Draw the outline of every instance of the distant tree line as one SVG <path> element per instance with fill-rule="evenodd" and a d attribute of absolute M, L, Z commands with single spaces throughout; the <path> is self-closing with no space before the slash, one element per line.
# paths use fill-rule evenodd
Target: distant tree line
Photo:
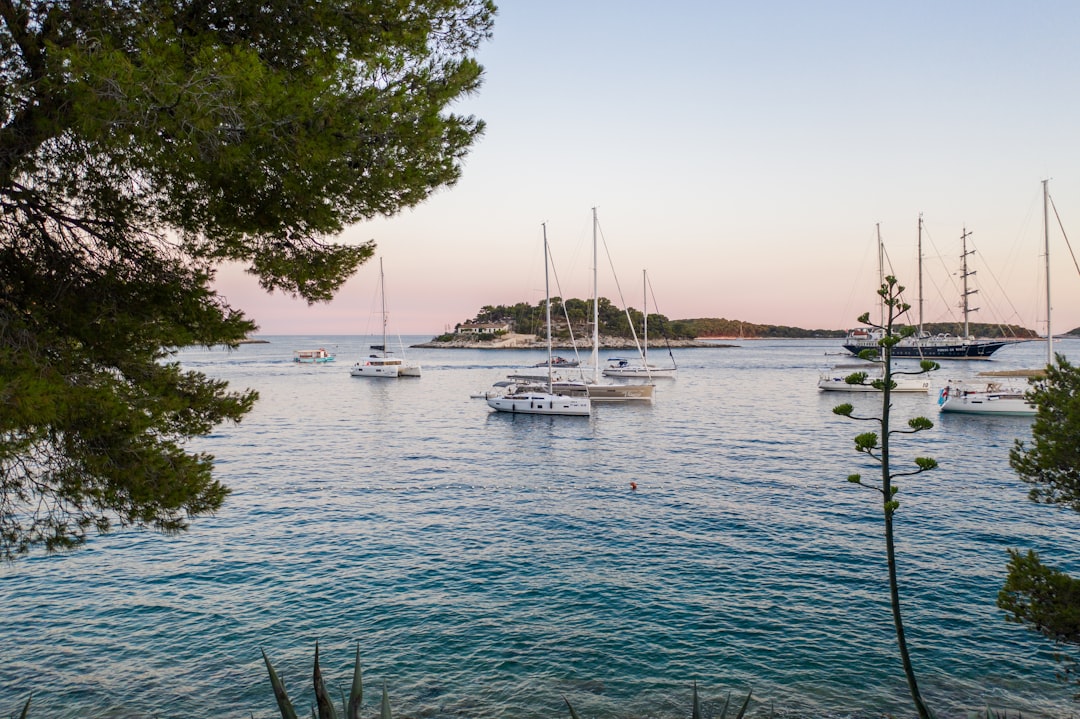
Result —
<path fill-rule="evenodd" d="M 1008 324 L 1004 325 L 991 323 L 969 323 L 969 331 L 971 335 L 978 337 L 1010 337 L 1026 339 L 1037 338 L 1038 334 L 1032 330 L 1016 325 Z M 946 323 L 924 323 L 923 330 L 931 334 L 948 334 L 956 336 L 964 336 L 963 324 L 959 322 L 948 322 Z"/>
<path fill-rule="evenodd" d="M 752 323 L 722 318 L 697 318 L 699 319 L 677 320 L 674 324 L 686 327 L 696 337 L 731 337 L 756 338 L 795 338 L 818 337 L 843 337 L 847 332 L 843 330 L 809 329 L 794 327 Z"/>
<path fill-rule="evenodd" d="M 541 301 L 534 305 L 522 302 L 512 305 L 485 306 L 467 323 L 510 323 L 513 332 L 523 334 L 540 334 L 544 333 L 545 311 L 545 302 Z M 591 335 L 592 330 L 593 304 L 592 300 L 553 298 L 551 299 L 552 331 L 554 337 L 567 338 L 572 333 L 576 338 Z M 643 313 L 633 308 L 625 310 L 614 305 L 608 298 L 600 297 L 597 303 L 599 333 L 604 336 L 629 337 L 635 332 L 640 335 L 643 329 Z M 648 313 L 649 333 L 654 337 L 664 336 L 670 339 L 694 339 L 693 328 L 682 322 L 672 322 L 662 314 Z"/>
<path fill-rule="evenodd" d="M 722 318 L 703 318 L 670 320 L 663 314 L 649 313 L 648 321 L 650 338 L 691 339 L 710 337 L 741 337 L 751 339 L 790 338 L 843 338 L 848 331 L 835 329 L 809 329 L 790 326 L 762 324 Z M 468 323 L 509 323 L 514 333 L 543 335 L 545 312 L 544 300 L 534 305 L 523 302 L 512 305 L 485 305 Z M 591 335 L 592 300 L 554 298 L 552 302 L 552 332 L 554 337 L 562 339 Z M 606 337 L 632 337 L 631 324 L 639 337 L 643 329 L 642 312 L 632 307 L 624 311 L 602 296 L 598 302 L 599 333 Z M 970 323 L 969 328 L 972 335 L 982 337 L 1037 338 L 1037 332 L 1015 325 L 1005 325 L 986 323 Z M 929 334 L 963 335 L 963 325 L 959 323 L 925 323 L 922 328 Z M 437 339 L 451 340 L 454 335 L 449 334 Z M 1069 333 L 1080 335 L 1080 327 Z"/>

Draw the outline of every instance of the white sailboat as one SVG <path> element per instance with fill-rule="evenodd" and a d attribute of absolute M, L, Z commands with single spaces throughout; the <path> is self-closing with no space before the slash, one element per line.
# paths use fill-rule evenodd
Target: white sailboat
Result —
<path fill-rule="evenodd" d="M 1026 399 L 1026 387 L 1008 386 L 998 381 L 950 381 L 939 393 L 939 408 L 941 412 L 992 415 L 1033 416 L 1038 408 Z M 1043 180 L 1045 274 L 1046 278 L 1047 350 L 1047 365 L 1054 364 L 1051 310 L 1049 247 L 1049 203 L 1048 180 Z"/>
<path fill-rule="evenodd" d="M 570 416 L 589 416 L 591 412 L 591 402 L 589 396 L 575 396 L 555 391 L 552 378 L 553 364 L 551 326 L 551 307 L 548 264 L 549 257 L 545 223 L 543 227 L 545 274 L 547 359 L 547 383 L 546 390 L 531 388 L 518 389 L 512 386 L 506 394 L 496 394 L 486 397 L 488 405 L 497 411 L 518 414 L 565 415 Z"/>
<path fill-rule="evenodd" d="M 575 377 L 573 369 L 559 377 L 550 380 L 550 388 L 559 394 L 586 397 L 592 401 L 613 402 L 641 401 L 652 402 L 655 386 L 652 382 L 619 383 L 602 381 L 598 350 L 599 340 L 597 224 L 596 211 L 593 207 L 593 284 L 592 353 L 589 367 L 579 366 Z M 509 381 L 519 383 L 535 383 L 542 378 L 515 373 L 508 376 Z M 591 376 L 585 371 L 591 368 Z"/>
<path fill-rule="evenodd" d="M 598 222 L 595 206 L 592 210 L 593 224 L 593 324 L 591 363 L 594 375 L 590 378 L 583 377 L 581 382 L 564 382 L 564 389 L 570 391 L 574 388 L 579 388 L 585 391 L 590 399 L 597 401 L 652 401 L 655 387 L 651 382 L 629 384 L 602 382 L 599 357 L 598 260 L 597 238 Z"/>
<path fill-rule="evenodd" d="M 939 397 L 939 410 L 944 413 L 957 413 L 991 415 L 1031 416 L 1035 414 L 1037 408 L 1026 400 L 1025 388 L 1005 385 L 999 382 L 950 381 L 941 391 Z"/>
<path fill-rule="evenodd" d="M 659 367 L 648 364 L 648 286 L 647 271 L 643 269 L 643 348 L 641 362 L 636 362 L 627 358 L 612 358 L 608 360 L 613 363 L 603 370 L 602 375 L 612 377 L 663 377 L 674 378 L 677 374 L 677 367 L 672 356 L 672 367 Z"/>
<path fill-rule="evenodd" d="M 422 372 L 419 363 L 408 361 L 400 357 L 393 357 L 387 349 L 387 327 L 388 317 L 386 308 L 384 275 L 382 258 L 380 258 L 380 277 L 379 282 L 381 298 L 382 333 L 382 344 L 370 347 L 376 352 L 354 364 L 350 372 L 351 376 L 358 377 L 392 378 L 405 377 L 420 377 Z"/>

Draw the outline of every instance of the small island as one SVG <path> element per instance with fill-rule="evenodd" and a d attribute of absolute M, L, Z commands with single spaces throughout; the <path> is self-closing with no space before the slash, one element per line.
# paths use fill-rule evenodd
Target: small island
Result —
<path fill-rule="evenodd" d="M 546 345 L 544 326 L 545 304 L 543 300 L 535 305 L 523 302 L 512 305 L 485 306 L 471 319 L 457 324 L 453 330 L 413 346 L 421 348 L 504 349 L 543 349 Z M 791 326 L 762 324 L 722 318 L 703 318 L 670 320 L 664 315 L 650 312 L 648 316 L 648 347 L 731 347 L 715 340 L 800 339 L 845 338 L 847 329 L 809 329 Z M 555 298 L 551 300 L 553 346 L 559 349 L 592 349 L 592 300 Z M 599 347 L 606 349 L 632 349 L 642 342 L 644 319 L 641 311 L 633 308 L 621 309 L 602 296 L 596 305 L 599 322 Z M 973 323 L 968 326 L 971 334 L 978 337 L 1037 338 L 1038 333 L 1016 325 Z M 924 332 L 962 336 L 964 326 L 957 322 L 924 324 Z M 1079 327 L 1068 334 L 1080 335 Z"/>

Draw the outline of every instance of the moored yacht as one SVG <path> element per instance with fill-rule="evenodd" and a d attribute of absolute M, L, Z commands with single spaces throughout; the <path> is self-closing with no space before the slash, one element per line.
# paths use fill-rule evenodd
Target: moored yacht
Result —
<path fill-rule="evenodd" d="M 543 224 L 545 275 L 547 359 L 547 368 L 546 389 L 533 386 L 508 385 L 506 393 L 493 392 L 485 396 L 488 405 L 497 411 L 515 414 L 532 414 L 578 416 L 591 416 L 591 403 L 588 396 L 575 396 L 560 391 L 553 386 L 552 369 L 551 306 L 549 280 L 549 254 L 546 233 L 546 224 Z"/>
<path fill-rule="evenodd" d="M 421 377 L 421 368 L 418 363 L 409 361 L 399 357 L 393 357 L 387 349 L 387 316 L 385 296 L 385 287 L 382 258 L 380 258 L 380 275 L 379 282 L 381 302 L 382 328 L 382 344 L 370 346 L 376 352 L 357 362 L 350 371 L 351 376 L 358 377 L 392 378 L 405 377 Z"/>

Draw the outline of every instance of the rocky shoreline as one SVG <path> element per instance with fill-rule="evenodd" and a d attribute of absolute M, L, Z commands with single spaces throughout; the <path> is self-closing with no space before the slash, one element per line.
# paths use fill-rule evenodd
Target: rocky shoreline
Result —
<path fill-rule="evenodd" d="M 490 340 L 480 341 L 465 339 L 456 339 L 448 341 L 432 341 L 411 345 L 412 348 L 457 349 L 546 349 L 546 340 L 535 335 L 519 334 L 507 334 Z M 737 345 L 724 344 L 694 340 L 650 340 L 649 349 L 662 349 L 667 347 L 698 348 L 732 347 Z M 603 349 L 636 350 L 633 341 L 625 338 L 600 336 L 599 347 Z M 562 351 L 575 349 L 573 345 L 565 341 L 553 340 L 553 348 Z M 592 346 L 591 337 L 577 341 L 578 351 L 591 351 Z"/>

